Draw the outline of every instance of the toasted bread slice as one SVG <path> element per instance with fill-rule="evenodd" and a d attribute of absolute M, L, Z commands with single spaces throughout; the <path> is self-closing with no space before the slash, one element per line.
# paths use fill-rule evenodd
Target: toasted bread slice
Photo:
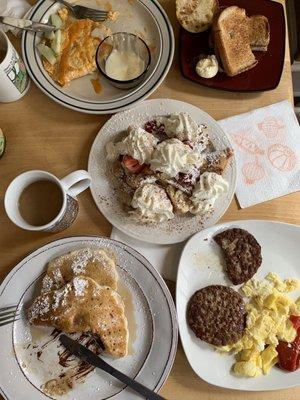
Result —
<path fill-rule="evenodd" d="M 214 17 L 218 11 L 219 7 L 218 0 L 176 0 L 176 12 L 177 18 L 182 27 L 188 31 L 194 33 L 202 32 L 210 28 L 212 24 Z"/>
<path fill-rule="evenodd" d="M 261 15 L 257 15 L 249 17 L 249 32 L 251 49 L 255 51 L 267 51 L 270 40 L 270 28 L 268 20 L 265 16 Z"/>
<path fill-rule="evenodd" d="M 226 74 L 230 76 L 234 76 L 246 71 L 256 66 L 258 61 L 256 59 L 251 49 L 248 19 L 245 10 L 235 6 L 233 6 L 223 9 L 215 20 L 213 26 L 213 33 L 216 52 L 219 56 Z"/>
<path fill-rule="evenodd" d="M 270 40 L 270 26 L 268 20 L 265 16 L 259 15 L 255 15 L 248 18 L 249 28 L 249 36 L 250 44 L 252 51 L 267 51 Z M 209 47 L 214 49 L 214 41 L 213 32 L 211 32 L 209 36 Z"/>

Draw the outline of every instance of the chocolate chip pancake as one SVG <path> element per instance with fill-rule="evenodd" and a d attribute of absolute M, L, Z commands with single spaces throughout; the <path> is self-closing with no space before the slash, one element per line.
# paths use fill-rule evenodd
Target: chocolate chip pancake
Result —
<path fill-rule="evenodd" d="M 226 263 L 226 273 L 234 285 L 238 285 L 247 281 L 256 273 L 262 262 L 261 247 L 254 237 L 250 233 L 245 230 L 237 228 L 233 228 L 224 231 L 216 235 L 213 239 L 222 249 Z"/>
<path fill-rule="evenodd" d="M 196 291 L 190 300 L 187 311 L 187 320 L 190 327 L 197 337 L 215 346 L 222 346 L 235 343 L 241 339 L 245 326 L 246 311 L 244 302 L 241 295 L 229 287 L 218 285 L 212 285 Z"/>
<path fill-rule="evenodd" d="M 122 357 L 126 356 L 128 348 L 128 335 L 127 320 L 124 311 L 124 305 L 122 299 L 118 293 L 108 286 L 100 286 L 92 278 L 81 276 L 77 276 L 61 288 L 42 293 L 36 298 L 28 311 L 29 322 L 34 325 L 39 325 L 52 326 L 66 333 L 83 332 L 90 332 L 99 336 L 104 346 L 105 351 L 109 354 L 116 357 Z"/>

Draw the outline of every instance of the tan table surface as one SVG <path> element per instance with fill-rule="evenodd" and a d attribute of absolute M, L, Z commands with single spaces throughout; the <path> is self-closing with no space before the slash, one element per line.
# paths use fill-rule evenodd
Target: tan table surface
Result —
<path fill-rule="evenodd" d="M 43 169 L 62 177 L 73 170 L 86 168 L 90 148 L 97 133 L 109 116 L 96 116 L 81 114 L 62 107 L 46 97 L 46 96 L 32 84 L 28 94 L 18 102 L 7 104 L 0 104 L 0 125 L 7 138 L 7 148 L 4 156 L 0 161 L 0 198 L 0 255 L 0 280 L 30 251 L 48 242 L 65 236 L 90 234 L 109 236 L 112 227 L 100 213 L 96 207 L 88 190 L 80 196 L 80 211 L 78 219 L 70 229 L 58 234 L 49 234 L 24 231 L 14 226 L 8 219 L 4 211 L 3 202 L 5 190 L 11 180 L 21 172 L 31 169 Z M 185 101 L 200 107 L 217 119 L 240 113 L 285 99 L 293 100 L 291 71 L 287 44 L 284 69 L 280 84 L 277 89 L 269 92 L 249 94 L 230 93 L 204 88 L 185 79 L 181 76 L 178 63 L 178 54 L 176 53 L 172 67 L 166 79 L 159 89 L 153 94 L 151 98 L 170 98 Z M 215 400 L 221 398 L 225 400 L 249 399 L 272 400 L 295 400 L 300 398 L 300 389 L 265 393 L 243 393 L 214 387 L 201 380 L 190 368 L 180 344 L 179 345 L 176 360 L 169 378 L 161 391 L 162 395 L 171 400 Z M 296 193 L 243 210 L 239 209 L 235 199 L 222 220 L 224 221 L 242 219 L 268 219 L 300 224 L 300 193 Z M 176 40 L 178 37 L 178 25 L 175 20 L 174 0 L 161 0 L 173 24 Z M 32 5 L 36 2 L 31 0 Z"/>

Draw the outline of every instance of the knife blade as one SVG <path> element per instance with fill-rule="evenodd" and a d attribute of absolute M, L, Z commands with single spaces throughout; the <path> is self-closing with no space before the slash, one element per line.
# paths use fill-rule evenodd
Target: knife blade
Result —
<path fill-rule="evenodd" d="M 15 18 L 6 16 L 0 16 L 0 23 L 17 28 L 36 32 L 49 32 L 54 31 L 57 29 L 55 26 L 48 24 L 36 22 L 26 19 Z"/>
<path fill-rule="evenodd" d="M 102 359 L 87 348 L 71 338 L 64 334 L 61 334 L 59 338 L 64 347 L 77 357 L 98 368 L 104 371 L 125 384 L 149 400 L 167 400 L 162 397 L 148 388 L 127 376 L 107 363 Z"/>

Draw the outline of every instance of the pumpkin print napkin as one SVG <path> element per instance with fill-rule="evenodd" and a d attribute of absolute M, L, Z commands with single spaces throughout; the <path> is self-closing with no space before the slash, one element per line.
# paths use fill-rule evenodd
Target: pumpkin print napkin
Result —
<path fill-rule="evenodd" d="M 237 188 L 236 193 L 241 209 L 263 202 L 300 190 L 300 127 L 292 106 L 289 101 L 282 101 L 253 111 L 218 121 L 228 135 L 234 149 L 237 162 Z"/>

